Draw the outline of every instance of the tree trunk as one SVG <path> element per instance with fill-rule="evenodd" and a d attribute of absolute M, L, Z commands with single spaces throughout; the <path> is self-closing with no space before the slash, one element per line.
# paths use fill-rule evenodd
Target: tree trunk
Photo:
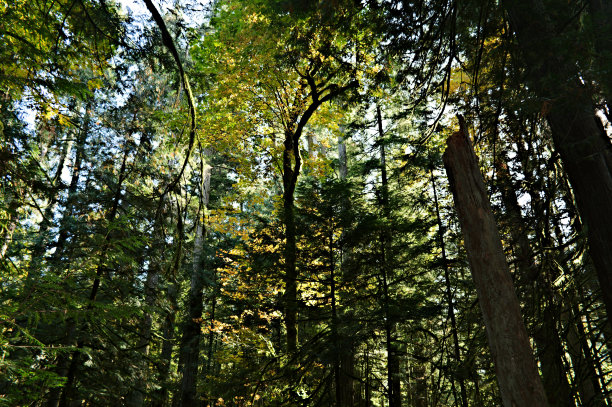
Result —
<path fill-rule="evenodd" d="M 145 308 L 139 335 L 139 340 L 137 344 L 137 348 L 141 353 L 136 361 L 137 367 L 136 375 L 137 377 L 135 385 L 126 397 L 125 405 L 129 407 L 138 407 L 143 405 L 146 392 L 147 382 L 150 380 L 148 376 L 149 368 L 148 358 L 150 349 L 151 335 L 153 318 L 152 311 L 156 301 L 160 273 L 159 264 L 151 264 L 147 274 L 147 278 L 144 285 L 145 303 Z"/>
<path fill-rule="evenodd" d="M 541 364 L 543 383 L 550 407 L 573 407 L 574 403 L 563 360 L 564 352 L 557 325 L 559 319 L 555 309 L 554 299 L 555 295 L 554 288 L 548 286 L 545 270 L 539 270 L 535 263 L 535 255 L 528 239 L 528 234 L 508 168 L 505 162 L 499 160 L 496 166 L 496 173 L 500 186 L 502 201 L 509 218 L 509 228 L 513 243 L 516 244 L 516 257 L 519 273 L 517 280 L 527 285 L 535 280 L 537 293 L 530 300 L 534 303 L 533 307 L 540 308 L 540 293 L 546 303 L 542 312 L 538 309 L 531 312 L 536 321 L 541 321 L 534 334 L 538 358 Z M 535 192 L 530 196 L 536 196 Z"/>
<path fill-rule="evenodd" d="M 163 407 L 167 405 L 168 395 L 168 379 L 170 370 L 174 340 L 175 315 L 178 290 L 175 282 L 170 284 L 167 294 L 173 311 L 166 313 L 162 327 L 162 343 L 158 373 L 160 389 L 155 392 L 154 398 L 151 403 L 151 407 Z"/>
<path fill-rule="evenodd" d="M 590 252 L 596 269 L 607 314 L 612 316 L 612 216 L 607 215 L 612 205 L 612 147 L 600 120 L 596 115 L 589 91 L 581 83 L 573 61 L 563 59 L 555 44 L 556 32 L 541 0 L 505 0 L 504 5 L 509 15 L 512 27 L 516 33 L 527 64 L 531 69 L 529 83 L 538 96 L 543 99 L 542 112 L 546 117 L 551 129 L 555 148 L 560 155 L 566 172 L 575 194 L 582 221 L 586 228 Z"/>
<path fill-rule="evenodd" d="M 89 103 L 86 108 L 85 115 L 83 120 L 82 129 L 78 134 L 76 139 L 75 156 L 72 168 L 71 182 L 68 188 L 68 194 L 65 212 L 62 218 L 62 222 L 60 226 L 58 240 L 55 245 L 56 249 L 53 255 L 53 259 L 61 260 L 63 254 L 65 243 L 68 237 L 69 232 L 68 228 L 69 220 L 74 214 L 74 209 L 78 185 L 81 174 L 82 166 L 85 155 L 85 148 L 89 132 L 90 122 Z"/>
<path fill-rule="evenodd" d="M 602 92 L 607 109 L 606 113 L 609 121 L 611 120 L 610 113 L 610 109 L 612 109 L 612 75 L 610 75 L 610 64 L 612 64 L 612 1 L 608 0 L 589 0 L 589 12 L 593 26 L 592 29 L 595 36 L 592 39 L 596 52 L 594 56 L 596 62 L 597 74 L 595 78 L 602 90 Z"/>
<path fill-rule="evenodd" d="M 163 324 L 162 331 L 162 346 L 158 370 L 159 380 L 161 388 L 156 392 L 155 397 L 151 404 L 152 407 L 163 407 L 167 405 L 168 393 L 168 381 L 170 370 L 174 340 L 175 316 L 177 307 L 178 285 L 174 280 L 169 285 L 167 291 L 167 295 L 170 306 L 170 310 L 166 313 Z M 172 276 L 177 274 L 180 268 L 182 261 L 182 249 L 184 232 L 180 205 L 177 204 L 177 229 L 176 234 L 178 243 L 176 248 L 171 270 L 168 274 Z"/>
<path fill-rule="evenodd" d="M 181 350 L 179 368 L 182 375 L 179 395 L 174 400 L 173 405 L 192 405 L 196 404 L 196 391 L 199 362 L 201 329 L 203 310 L 203 291 L 204 287 L 203 268 L 203 259 L 204 239 L 206 232 L 205 218 L 197 220 L 196 233 L 194 241 L 192 271 L 190 287 L 188 298 L 188 317 L 184 324 L 183 333 L 181 341 Z M 207 209 L 210 189 L 211 168 L 207 163 L 202 163 L 201 177 L 202 175 L 201 198 L 202 210 Z"/>
<path fill-rule="evenodd" d="M 412 370 L 413 377 L 415 384 L 413 393 L 414 403 L 414 407 L 428 407 L 428 388 L 427 381 L 426 368 L 424 364 L 419 361 L 415 361 Z"/>
<path fill-rule="evenodd" d="M 337 384 L 339 388 L 337 395 L 337 405 L 344 407 L 353 407 L 356 402 L 355 392 L 354 367 L 355 362 L 354 353 L 354 341 L 352 337 L 349 333 L 349 329 L 347 325 L 350 321 L 350 317 L 341 306 L 339 322 L 340 326 L 339 341 L 341 344 L 339 351 L 339 378 Z M 346 146 L 343 135 L 344 130 L 341 126 L 341 135 L 338 140 L 339 174 L 341 180 L 346 182 L 348 171 L 347 159 L 346 152 Z M 342 284 L 346 284 L 350 279 L 350 271 L 346 264 L 350 254 L 340 246 L 340 269 L 341 273 L 340 280 Z M 341 212 L 343 217 L 349 206 L 349 201 L 346 195 L 341 198 Z M 344 232 L 339 241 L 343 242 Z"/>
<path fill-rule="evenodd" d="M 579 396 L 581 406 L 590 407 L 604 407 L 603 399 L 598 398 L 601 392 L 590 351 L 587 344 L 584 354 L 580 332 L 584 333 L 582 322 L 578 316 L 574 314 L 573 305 L 570 298 L 570 302 L 562 315 L 562 318 L 565 326 L 568 352 L 571 360 L 574 373 L 574 380 Z"/>
<path fill-rule="evenodd" d="M 395 326 L 395 321 L 390 309 L 389 278 L 389 263 L 391 258 L 392 236 L 387 227 L 381 234 L 382 285 L 383 283 L 383 310 L 385 317 L 385 328 L 387 359 L 387 379 L 389 407 L 401 407 L 401 386 L 400 375 L 399 352 L 394 336 Z M 386 166 L 386 160 L 384 134 L 381 110 L 379 105 L 377 105 L 377 120 L 379 136 L 378 141 L 380 145 L 381 192 L 381 197 L 383 212 L 386 220 L 389 221 L 390 216 L 389 197 L 389 189 Z"/>
<path fill-rule="evenodd" d="M 451 286 L 449 264 L 446 254 L 446 250 L 444 238 L 444 228 L 440 213 L 436 185 L 433 170 L 430 173 L 434 198 L 435 212 L 438 225 L 438 239 L 441 251 L 444 271 L 444 275 L 446 287 L 446 294 L 448 305 L 448 316 L 451 323 L 451 328 L 453 340 L 453 355 L 458 369 L 462 364 L 458 334 L 456 319 L 454 310 L 453 297 Z M 455 370 L 454 375 L 459 381 L 462 407 L 468 407 L 467 400 L 467 393 L 463 376 L 458 376 Z"/>
<path fill-rule="evenodd" d="M 179 394 L 175 397 L 173 405 L 194 405 L 196 398 L 196 390 L 199 362 L 201 327 L 201 321 L 203 310 L 203 288 L 202 267 L 202 259 L 204 228 L 202 222 L 198 221 L 194 242 L 193 257 L 193 269 L 191 277 L 191 281 L 187 304 L 188 312 L 187 318 L 184 324 L 181 342 L 181 349 L 179 366 L 181 377 Z M 175 403 L 179 401 L 181 404 Z"/>
<path fill-rule="evenodd" d="M 63 254 L 65 242 L 68 236 L 69 220 L 73 215 L 74 211 L 74 203 L 81 171 L 81 167 L 85 151 L 85 145 L 89 131 L 89 124 L 90 118 L 86 108 L 85 114 L 82 125 L 82 131 L 78 132 L 76 139 L 75 157 L 72 167 L 71 181 L 68 187 L 68 195 L 66 203 L 66 208 L 60 223 L 58 241 L 55 246 L 55 252 L 52 257 L 61 261 Z M 73 319 L 71 317 L 66 321 L 64 345 L 74 346 L 76 341 L 75 337 L 76 331 L 76 327 Z M 68 373 L 70 358 L 70 354 L 63 354 L 58 357 L 56 371 L 60 377 L 66 377 Z M 57 407 L 59 403 L 63 388 L 61 387 L 55 387 L 49 391 L 47 398 L 47 407 Z M 27 281 L 31 284 L 35 282 L 35 277 L 40 271 L 35 269 L 34 264 L 28 275 Z M 43 236 L 38 236 L 41 239 L 40 248 L 35 248 L 36 252 L 43 252 L 42 240 Z M 34 259 L 33 263 L 39 263 L 39 259 Z M 40 224 L 42 229 L 44 224 Z"/>
<path fill-rule="evenodd" d="M 80 352 L 86 343 L 82 336 L 77 342 L 76 350 L 71 353 L 69 369 L 66 378 L 66 383 L 63 388 L 59 403 L 59 407 L 66 407 L 72 404 L 71 400 L 74 396 L 74 391 L 76 387 L 77 375 L 80 363 Z M 90 312 L 93 308 L 100 288 L 104 267 L 111 245 L 112 237 L 108 230 L 107 231 L 96 268 L 96 273 L 89 296 L 86 310 Z M 126 176 L 127 161 L 130 151 L 127 147 L 124 153 L 110 210 L 107 215 L 108 228 L 113 223 L 117 215 L 122 196 L 123 182 Z M 74 334 L 78 335 L 87 329 L 83 327 Z"/>
<path fill-rule="evenodd" d="M 296 232 L 294 204 L 294 195 L 297 182 L 297 178 L 301 167 L 301 161 L 298 144 L 299 140 L 292 131 L 287 130 L 285 136 L 283 155 L 283 218 L 285 229 L 285 246 L 284 250 L 285 264 L 285 312 L 286 334 L 286 346 L 288 354 L 293 354 L 297 351 L 298 341 L 298 300 L 296 258 L 297 254 L 296 241 Z"/>
<path fill-rule="evenodd" d="M 495 364 L 502 401 L 506 407 L 528 406 L 537 407 L 548 405 L 524 324 L 496 224 L 476 158 L 463 121 L 461 120 L 461 130 L 448 138 L 446 150 L 443 157 L 461 226 L 465 245 L 482 312 L 492 356 Z"/>

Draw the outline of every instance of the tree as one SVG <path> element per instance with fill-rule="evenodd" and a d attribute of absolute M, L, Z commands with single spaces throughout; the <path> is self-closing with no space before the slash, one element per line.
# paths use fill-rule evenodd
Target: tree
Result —
<path fill-rule="evenodd" d="M 449 138 L 444 160 L 462 226 L 467 251 L 473 276 L 479 295 L 479 302 L 484 318 L 492 354 L 495 362 L 502 399 L 506 406 L 519 405 L 532 405 L 547 406 L 548 402 L 540 379 L 524 325 L 495 222 L 467 132 L 465 124 L 461 123 L 462 129 Z M 513 332 L 509 336 L 506 332 Z"/>
<path fill-rule="evenodd" d="M 538 98 L 542 101 L 542 110 L 551 128 L 555 148 L 560 155 L 576 196 L 577 205 L 583 221 L 587 226 L 590 252 L 596 268 L 607 313 L 612 313 L 612 278 L 610 274 L 612 267 L 612 254 L 611 248 L 612 225 L 607 217 L 602 219 L 600 214 L 612 205 L 612 171 L 612 145 L 594 108 L 589 88 L 580 82 L 580 73 L 575 68 L 571 57 L 554 45 L 553 39 L 556 35 L 554 25 L 568 10 L 561 9 L 559 13 L 552 13 L 545 8 L 542 1 L 504 2 L 513 29 L 516 33 L 521 52 L 530 69 L 528 80 Z"/>

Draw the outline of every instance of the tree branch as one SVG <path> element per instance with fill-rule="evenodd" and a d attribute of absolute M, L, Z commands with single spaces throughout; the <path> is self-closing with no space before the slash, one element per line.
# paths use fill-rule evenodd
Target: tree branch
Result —
<path fill-rule="evenodd" d="M 191 88 L 176 47 L 172 38 L 162 17 L 154 5 L 151 0 L 143 0 L 147 8 L 150 12 L 154 20 L 158 26 L 162 34 L 162 40 L 164 44 L 168 49 L 172 55 L 178 67 L 180 78 L 187 95 L 190 117 L 190 128 L 188 148 L 184 162 L 179 173 L 171 183 L 167 186 L 161 196 L 163 196 L 176 186 L 183 174 L 188 162 L 195 141 L 196 125 L 196 115 L 195 104 Z"/>

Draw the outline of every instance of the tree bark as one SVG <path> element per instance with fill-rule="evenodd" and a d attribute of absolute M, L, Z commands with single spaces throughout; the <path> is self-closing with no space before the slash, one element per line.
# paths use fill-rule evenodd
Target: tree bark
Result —
<path fill-rule="evenodd" d="M 520 406 L 545 407 L 548 403 L 521 315 L 519 305 L 503 250 L 500 237 L 473 149 L 464 124 L 461 119 L 461 130 L 448 138 L 446 150 L 443 157 L 464 238 L 464 242 L 477 292 L 493 360 L 495 364 L 501 397 L 505 407 L 516 407 Z"/>
<path fill-rule="evenodd" d="M 285 245 L 284 249 L 285 265 L 285 312 L 286 334 L 286 348 L 288 354 L 293 354 L 297 351 L 298 339 L 298 302 L 296 258 L 297 254 L 296 241 L 296 232 L 294 202 L 294 197 L 297 179 L 301 166 L 301 159 L 299 151 L 299 136 L 296 138 L 294 131 L 286 130 L 285 137 L 283 155 L 283 217 L 285 229 Z"/>
<path fill-rule="evenodd" d="M 541 322 L 535 329 L 534 338 L 536 344 L 537 354 L 541 364 L 543 383 L 550 407 L 573 407 L 574 403 L 564 364 L 562 359 L 564 352 L 557 326 L 558 318 L 554 301 L 555 291 L 547 282 L 546 270 L 539 270 L 535 263 L 535 256 L 528 235 L 509 170 L 505 162 L 499 160 L 496 166 L 496 173 L 500 186 L 502 201 L 509 218 L 509 228 L 513 243 L 516 244 L 516 257 L 519 274 L 517 280 L 527 285 L 535 281 L 537 292 L 530 300 L 537 309 L 532 311 L 532 317 Z M 537 293 L 540 293 L 546 303 L 541 305 L 540 297 Z M 544 310 L 540 312 L 540 306 L 544 306 Z"/>
<path fill-rule="evenodd" d="M 354 340 L 350 334 L 348 324 L 350 321 L 350 317 L 342 305 L 340 305 L 338 322 L 340 326 L 338 335 L 341 346 L 339 350 L 339 378 L 337 384 L 339 388 L 337 395 L 337 405 L 344 407 L 353 407 L 357 401 L 356 400 L 354 374 L 355 376 L 355 351 Z M 343 126 L 340 127 L 341 134 L 338 140 L 339 176 L 341 181 L 346 182 L 348 172 L 348 168 Z M 341 246 L 339 246 L 340 256 L 340 281 L 342 285 L 346 284 L 350 279 L 350 270 L 346 265 L 350 253 Z M 341 212 L 343 217 L 349 206 L 349 197 L 345 195 L 341 199 Z M 340 238 L 340 242 L 344 241 L 344 230 Z"/>
<path fill-rule="evenodd" d="M 555 45 L 556 32 L 550 16 L 541 0 L 504 0 L 504 5 L 509 15 L 511 24 L 518 38 L 519 46 L 530 69 L 528 80 L 536 95 L 542 98 L 542 112 L 550 126 L 556 151 L 560 154 L 564 167 L 575 194 L 579 213 L 586 229 L 590 251 L 596 270 L 608 316 L 612 314 L 612 216 L 608 216 L 612 203 L 612 146 L 599 119 L 596 115 L 589 90 L 582 85 L 573 61 L 563 59 L 562 53 Z"/>
<path fill-rule="evenodd" d="M 388 229 L 386 228 L 381 234 L 382 285 L 383 283 L 383 310 L 385 317 L 385 327 L 387 358 L 387 379 L 389 407 L 401 407 L 401 383 L 400 378 L 399 351 L 394 337 L 395 325 L 395 321 L 390 309 L 389 278 L 389 264 L 391 256 L 392 236 Z M 390 216 L 389 197 L 389 189 L 386 165 L 386 158 L 384 136 L 381 108 L 377 104 L 377 120 L 379 136 L 378 139 L 380 151 L 381 187 L 381 197 L 383 212 L 386 220 L 389 221 Z"/>
<path fill-rule="evenodd" d="M 204 287 L 203 268 L 203 259 L 204 239 L 206 232 L 205 218 L 197 220 L 196 232 L 194 241 L 192 271 L 188 301 L 188 317 L 184 324 L 183 333 L 181 341 L 181 350 L 179 368 L 182 374 L 180 391 L 173 401 L 173 405 L 193 405 L 197 403 L 196 394 L 200 349 L 201 328 L 203 312 L 203 291 Z M 208 205 L 210 186 L 211 168 L 208 164 L 202 163 L 201 205 L 203 211 Z"/>
<path fill-rule="evenodd" d="M 163 407 L 167 405 L 168 393 L 168 379 L 170 374 L 170 370 L 174 341 L 175 315 L 177 307 L 178 285 L 174 280 L 168 286 L 167 293 L 170 309 L 165 316 L 162 329 L 163 338 L 158 372 L 161 388 L 156 392 L 155 397 L 151 404 L 152 407 Z M 176 239 L 178 243 L 175 252 L 171 269 L 170 276 L 176 275 L 180 268 L 182 261 L 182 253 L 184 232 L 182 218 L 181 208 L 177 201 L 177 224 Z"/>

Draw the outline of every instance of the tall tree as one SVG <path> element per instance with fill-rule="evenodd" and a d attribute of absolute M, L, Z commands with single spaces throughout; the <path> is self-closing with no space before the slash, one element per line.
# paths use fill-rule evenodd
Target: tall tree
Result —
<path fill-rule="evenodd" d="M 541 382 L 523 321 L 499 235 L 477 162 L 465 125 L 461 120 L 461 130 L 455 133 L 449 138 L 444 160 L 462 228 L 471 269 L 478 293 L 479 301 L 487 330 L 491 352 L 495 363 L 502 400 L 505 406 L 521 405 L 548 406 L 544 389 Z"/>
<path fill-rule="evenodd" d="M 511 26 L 516 33 L 520 50 L 529 68 L 528 81 L 541 103 L 543 113 L 551 128 L 555 148 L 559 153 L 576 197 L 577 205 L 588 235 L 590 252 L 595 265 L 608 315 L 612 314 L 612 219 L 601 215 L 612 206 L 612 145 L 594 108 L 590 89 L 582 83 L 572 57 L 557 46 L 554 40 L 558 34 L 555 27 L 568 10 L 547 8 L 542 0 L 505 1 L 504 6 L 508 12 Z"/>

